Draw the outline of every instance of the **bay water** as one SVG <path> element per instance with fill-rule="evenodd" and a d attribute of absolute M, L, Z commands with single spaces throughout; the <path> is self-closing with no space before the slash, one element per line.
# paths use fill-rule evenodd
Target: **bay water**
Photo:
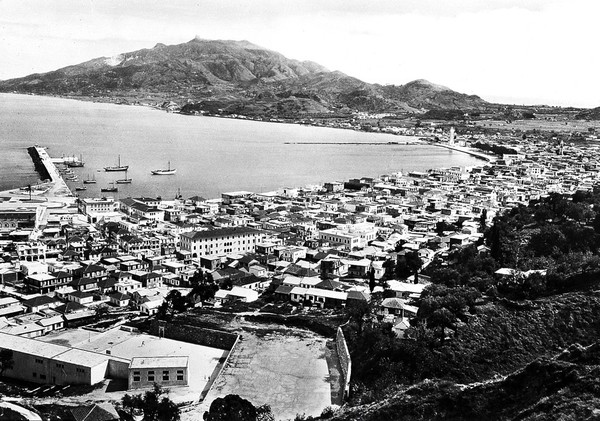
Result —
<path fill-rule="evenodd" d="M 87 184 L 87 190 L 76 193 L 84 197 L 105 196 L 99 189 L 126 175 L 122 172 L 103 172 L 105 166 L 116 165 L 120 154 L 121 165 L 129 165 L 128 178 L 132 178 L 132 184 L 118 186 L 120 191 L 109 195 L 119 198 L 131 196 L 159 196 L 172 199 L 179 190 L 184 197 L 199 195 L 209 198 L 219 197 L 222 192 L 242 190 L 257 192 L 271 191 L 283 187 L 297 187 L 329 181 L 344 181 L 365 176 L 371 177 L 398 171 L 422 171 L 432 168 L 477 165 L 483 162 L 466 154 L 425 144 L 388 144 L 415 140 L 409 137 L 289 124 L 180 115 L 144 107 L 88 102 L 50 97 L 10 94 L 0 94 L 0 190 L 24 186 L 39 179 L 26 148 L 35 144 L 47 147 L 51 157 L 82 156 L 86 166 L 73 169 L 80 182 L 68 182 L 72 190 L 86 178 L 96 178 L 97 184 Z M 152 169 L 167 168 L 168 162 L 178 173 L 170 176 L 151 176 Z"/>

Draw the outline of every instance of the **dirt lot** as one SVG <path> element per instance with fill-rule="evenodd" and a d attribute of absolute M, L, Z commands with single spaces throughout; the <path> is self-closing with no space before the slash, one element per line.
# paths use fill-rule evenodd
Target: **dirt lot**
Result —
<path fill-rule="evenodd" d="M 292 419 L 298 414 L 319 415 L 325 407 L 334 404 L 341 404 L 339 363 L 331 341 L 315 333 L 303 329 L 282 327 L 276 324 L 258 324 L 254 322 L 247 322 L 244 317 L 238 316 L 227 326 L 241 335 L 241 339 L 232 354 L 228 362 L 201 404 L 188 410 L 182 414 L 182 421 L 194 421 L 200 419 L 215 398 L 231 394 L 237 394 L 258 406 L 266 403 L 270 405 L 277 420 Z"/>

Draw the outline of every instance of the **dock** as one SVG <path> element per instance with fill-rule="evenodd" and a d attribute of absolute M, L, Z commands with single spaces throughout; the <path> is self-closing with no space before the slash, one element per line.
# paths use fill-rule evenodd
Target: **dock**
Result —
<path fill-rule="evenodd" d="M 18 201 L 29 202 L 29 199 L 34 202 L 57 202 L 63 205 L 73 203 L 76 199 L 49 155 L 45 148 L 37 145 L 27 148 L 35 164 L 36 170 L 44 181 L 35 185 L 25 186 L 0 192 L 3 197 Z"/>
<path fill-rule="evenodd" d="M 45 148 L 36 145 L 34 147 L 42 164 L 45 168 L 50 178 L 49 189 L 46 193 L 49 196 L 72 196 L 72 192 L 61 175 Z"/>

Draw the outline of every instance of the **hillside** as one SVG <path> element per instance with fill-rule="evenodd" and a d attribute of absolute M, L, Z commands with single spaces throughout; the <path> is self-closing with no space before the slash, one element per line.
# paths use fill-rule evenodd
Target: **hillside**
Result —
<path fill-rule="evenodd" d="M 574 119 L 589 120 L 600 120 L 600 107 L 596 107 L 596 108 L 585 110 L 575 115 Z"/>
<path fill-rule="evenodd" d="M 419 351 L 418 358 L 425 360 L 430 372 L 426 377 L 438 380 L 424 380 L 412 386 L 400 386 L 390 396 L 372 403 L 346 408 L 332 419 L 340 421 L 361 420 L 419 420 L 440 419 L 461 420 L 482 419 L 493 420 L 524 419 L 548 420 L 557 419 L 580 419 L 591 414 L 600 401 L 600 383 L 597 375 L 600 371 L 600 342 L 596 342 L 600 323 L 594 315 L 600 310 L 600 293 L 570 293 L 515 305 L 511 301 L 481 306 L 470 322 L 459 329 L 455 337 L 434 352 Z M 387 364 L 394 364 L 394 356 L 390 355 Z"/>
<path fill-rule="evenodd" d="M 469 110 L 485 108 L 488 104 L 477 96 L 461 94 L 446 88 L 421 80 L 398 86 L 369 84 L 336 71 L 331 71 L 314 62 L 289 59 L 278 53 L 244 41 L 207 40 L 196 38 L 188 42 L 169 46 L 160 43 L 151 48 L 99 58 L 53 71 L 0 82 L 0 92 L 13 92 L 100 99 L 118 102 L 153 102 L 174 101 L 180 104 L 192 103 L 191 112 L 217 108 L 222 112 L 255 115 L 297 116 L 304 114 L 345 113 L 356 110 L 374 112 L 422 112 L 432 109 L 452 109 Z"/>
<path fill-rule="evenodd" d="M 394 396 L 374 404 L 349 409 L 335 416 L 330 420 L 341 421 L 465 420 L 554 420 L 558 419 L 565 420 L 596 419 L 598 406 L 600 402 L 600 382 L 598 375 L 600 368 L 600 343 L 598 342 L 586 347 L 575 344 L 555 358 L 541 358 L 499 380 L 476 384 L 464 385 L 441 381 L 425 381 L 398 393 Z"/>

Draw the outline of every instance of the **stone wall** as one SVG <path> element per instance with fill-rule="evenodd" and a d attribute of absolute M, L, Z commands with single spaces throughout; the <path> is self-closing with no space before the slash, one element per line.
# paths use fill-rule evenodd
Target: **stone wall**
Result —
<path fill-rule="evenodd" d="M 343 377 L 344 393 L 344 397 L 345 399 L 348 395 L 350 387 L 351 371 L 351 359 L 350 355 L 344 335 L 341 327 L 338 327 L 336 335 L 336 347 Z"/>
<path fill-rule="evenodd" d="M 167 338 L 196 344 L 230 351 L 237 341 L 238 335 L 222 331 L 215 330 L 202 327 L 192 326 L 178 323 L 176 324 L 155 320 L 152 324 L 149 333 L 156 336 L 163 336 Z M 159 324 L 161 328 L 159 333 Z"/>

